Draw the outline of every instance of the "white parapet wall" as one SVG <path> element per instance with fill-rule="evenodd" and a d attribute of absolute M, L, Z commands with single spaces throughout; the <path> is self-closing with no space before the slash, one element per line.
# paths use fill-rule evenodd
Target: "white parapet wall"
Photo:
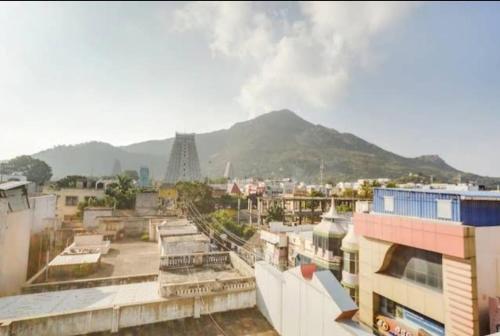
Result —
<path fill-rule="evenodd" d="M 198 317 L 205 314 L 250 308 L 255 306 L 255 291 L 223 292 L 212 295 L 204 295 L 202 300 L 198 297 L 181 297 L 168 299 L 162 298 L 159 294 L 157 281 L 132 284 L 91 288 L 36 294 L 23 295 L 0 299 L 0 336 L 46 336 L 50 335 L 67 336 L 99 332 L 116 332 L 123 328 L 131 327 L 191 317 Z"/>
<path fill-rule="evenodd" d="M 345 290 L 329 271 L 321 271 L 310 273 L 308 278 L 301 273 L 301 268 L 297 267 L 284 272 L 279 271 L 271 265 L 263 261 L 255 262 L 255 272 L 257 288 L 257 307 L 279 334 L 285 336 L 327 336 L 331 335 L 340 336 L 365 336 L 373 335 L 351 318 L 358 309 Z"/>

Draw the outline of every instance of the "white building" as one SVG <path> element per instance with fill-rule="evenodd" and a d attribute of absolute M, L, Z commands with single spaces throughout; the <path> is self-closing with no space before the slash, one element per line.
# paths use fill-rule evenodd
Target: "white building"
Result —
<path fill-rule="evenodd" d="M 26 181 L 13 181 L 0 184 L 0 296 L 11 295 L 19 292 L 27 277 L 30 242 L 31 233 L 37 233 L 49 226 L 55 225 L 55 196 L 52 195 L 28 198 L 27 187 L 30 183 Z"/>
<path fill-rule="evenodd" d="M 255 273 L 257 288 L 257 306 L 261 312 L 281 336 L 320 336 L 333 335 L 337 336 L 372 335 L 351 319 L 359 309 L 330 271 L 316 271 L 315 265 L 305 265 L 281 272 L 264 261 L 260 261 L 255 264 Z"/>

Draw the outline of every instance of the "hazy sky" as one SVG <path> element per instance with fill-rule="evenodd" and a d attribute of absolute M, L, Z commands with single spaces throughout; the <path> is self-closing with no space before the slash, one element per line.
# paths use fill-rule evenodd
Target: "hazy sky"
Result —
<path fill-rule="evenodd" d="M 72 144 L 95 140 L 121 145 L 147 140 L 171 137 L 177 131 L 203 132 L 223 128 L 274 109 L 290 108 L 307 120 L 346 132 L 351 132 L 384 148 L 405 156 L 438 154 L 455 168 L 500 177 L 500 3 L 383 4 L 245 3 L 236 5 L 224 3 L 142 3 L 52 3 L 0 4 L 0 159 L 32 153 L 60 144 Z"/>

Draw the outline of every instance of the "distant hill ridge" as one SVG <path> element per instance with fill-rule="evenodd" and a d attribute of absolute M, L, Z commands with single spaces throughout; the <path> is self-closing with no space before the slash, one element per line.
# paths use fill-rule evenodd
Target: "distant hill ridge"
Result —
<path fill-rule="evenodd" d="M 436 180 L 451 181 L 460 174 L 463 180 L 473 180 L 491 185 L 500 182 L 499 178 L 490 178 L 462 172 L 450 166 L 437 155 L 426 155 L 414 158 L 407 158 L 385 150 L 350 133 L 342 133 L 330 128 L 310 123 L 289 110 L 279 110 L 262 115 L 250 120 L 236 123 L 231 128 L 196 135 L 196 139 L 203 176 L 218 177 L 223 175 L 226 162 L 231 161 L 236 175 L 240 177 L 250 176 L 271 177 L 290 177 L 311 182 L 318 182 L 320 162 L 324 160 L 324 179 L 351 180 L 359 178 L 388 177 L 394 178 L 413 173 L 420 173 L 434 176 Z M 164 176 L 173 138 L 161 140 L 152 140 L 119 147 L 101 142 L 91 142 L 68 146 L 58 146 L 32 155 L 47 162 L 53 169 L 55 179 L 71 174 L 93 175 L 110 175 L 115 158 L 119 160 L 123 169 L 138 169 L 141 165 L 148 166 L 156 179 Z"/>

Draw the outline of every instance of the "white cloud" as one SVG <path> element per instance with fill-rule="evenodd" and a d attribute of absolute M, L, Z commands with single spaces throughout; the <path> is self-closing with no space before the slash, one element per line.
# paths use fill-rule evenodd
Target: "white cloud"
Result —
<path fill-rule="evenodd" d="M 180 31 L 191 30 L 200 30 L 206 34 L 211 51 L 215 57 L 220 56 L 235 58 L 254 65 L 254 73 L 242 84 L 238 101 L 251 116 L 267 112 L 272 109 L 289 108 L 299 110 L 331 108 L 343 95 L 347 87 L 353 66 L 367 67 L 372 66 L 377 58 L 376 52 L 370 49 L 370 41 L 393 27 L 416 5 L 405 3 L 382 3 L 378 2 L 346 3 L 305 2 L 300 4 L 300 17 L 293 20 L 289 17 L 279 18 L 274 17 L 262 6 L 245 3 L 237 4 L 212 2 L 208 4 L 204 3 L 190 3 L 175 12 L 175 28 Z"/>

